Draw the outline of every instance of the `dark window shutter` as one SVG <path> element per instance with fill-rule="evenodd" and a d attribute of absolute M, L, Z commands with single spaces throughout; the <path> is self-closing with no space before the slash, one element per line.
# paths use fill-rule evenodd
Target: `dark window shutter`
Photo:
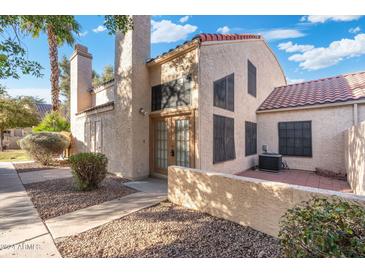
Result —
<path fill-rule="evenodd" d="M 232 118 L 225 118 L 225 152 L 226 150 L 225 160 L 228 160 L 235 159 L 235 152 L 234 133 L 234 119 Z"/>
<path fill-rule="evenodd" d="M 214 106 L 218 107 L 232 111 L 234 111 L 234 74 L 231 74 L 227 76 L 218 80 L 214 81 L 213 85 L 214 99 L 214 103 L 213 101 Z"/>
<path fill-rule="evenodd" d="M 245 124 L 245 155 L 247 156 L 252 155 L 257 153 L 257 124 L 255 123 L 246 121 Z"/>
<path fill-rule="evenodd" d="M 226 108 L 229 110 L 234 111 L 234 74 L 230 74 L 232 75 L 227 76 L 227 101 Z"/>
<path fill-rule="evenodd" d="M 161 109 L 162 105 L 162 89 L 161 91 L 162 86 L 161 85 L 157 85 L 152 87 L 152 111 L 158 110 Z"/>
<path fill-rule="evenodd" d="M 226 81 L 225 77 L 214 82 L 214 106 L 222 108 L 225 108 L 226 106 Z"/>
<path fill-rule="evenodd" d="M 213 115 L 213 163 L 216 163 L 225 161 L 235 159 L 235 153 L 234 130 L 234 119 L 217 115 Z"/>
<path fill-rule="evenodd" d="M 312 142 L 311 121 L 296 121 L 294 122 L 279 122 L 278 126 L 279 140 L 279 153 L 283 155 L 290 156 L 297 156 L 312 157 Z"/>
<path fill-rule="evenodd" d="M 257 93 L 256 89 L 257 89 L 256 85 L 257 79 L 256 72 L 256 68 L 248 59 L 248 73 L 247 77 L 248 83 L 248 93 L 256 97 L 256 93 Z"/>
<path fill-rule="evenodd" d="M 159 85 L 152 87 L 151 109 L 154 111 L 167 108 L 175 108 L 179 106 L 187 106 L 191 104 L 191 84 L 192 78 L 190 74 L 188 76 Z"/>

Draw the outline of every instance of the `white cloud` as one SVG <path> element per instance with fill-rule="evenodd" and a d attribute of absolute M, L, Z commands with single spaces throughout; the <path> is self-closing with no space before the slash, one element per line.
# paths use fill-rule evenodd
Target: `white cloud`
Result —
<path fill-rule="evenodd" d="M 283 39 L 296 38 L 305 36 L 305 34 L 298 30 L 294 29 L 275 29 L 273 30 L 265 31 L 261 33 L 267 41 L 268 40 L 276 40 Z"/>
<path fill-rule="evenodd" d="M 47 104 L 48 103 L 51 103 L 51 93 L 50 89 L 46 88 L 8 88 L 10 89 L 6 89 L 6 90 L 10 96 L 14 97 L 17 96 L 33 96 L 41 98 L 45 100 Z"/>
<path fill-rule="evenodd" d="M 155 21 L 151 20 L 152 27 L 151 42 L 154 43 L 164 43 L 162 42 L 168 43 L 175 42 L 181 40 L 185 40 L 189 34 L 193 33 L 194 32 L 198 29 L 198 27 L 193 25 L 187 24 L 183 25 L 175 24 L 169 20 Z"/>
<path fill-rule="evenodd" d="M 104 32 L 106 29 L 106 27 L 102 25 L 97 26 L 99 27 L 93 29 L 92 31 L 96 33 Z"/>
<path fill-rule="evenodd" d="M 88 33 L 88 31 L 84 31 L 86 32 L 80 32 L 79 35 L 81 37 L 85 37 Z"/>
<path fill-rule="evenodd" d="M 315 47 L 312 45 L 302 45 L 294 44 L 290 41 L 285 43 L 280 43 L 278 46 L 279 49 L 290 53 L 297 52 L 304 52 L 312 49 Z"/>
<path fill-rule="evenodd" d="M 361 30 L 361 29 L 358 25 L 357 27 L 351 28 L 350 27 L 349 32 L 354 34 L 360 32 Z"/>
<path fill-rule="evenodd" d="M 295 79 L 287 78 L 287 83 L 289 84 L 293 84 L 300 83 L 305 81 L 305 79 Z"/>
<path fill-rule="evenodd" d="M 180 23 L 184 23 L 188 21 L 191 16 L 184 16 L 180 18 L 179 21 Z"/>
<path fill-rule="evenodd" d="M 321 47 L 315 48 L 315 47 L 300 54 L 295 54 L 289 57 L 290 61 L 298 62 L 300 67 L 306 70 L 316 70 L 328 67 L 335 65 L 345 59 L 356 57 L 365 54 L 365 34 L 362 33 L 355 36 L 354 39 L 343 39 L 336 41 L 331 42 L 328 47 Z"/>
<path fill-rule="evenodd" d="M 308 16 L 303 16 L 300 21 L 302 22 L 319 23 L 323 23 L 327 21 L 347 22 L 348 21 L 358 20 L 361 16 L 357 15 L 337 15 L 333 16 L 323 15 L 310 15 Z"/>
<path fill-rule="evenodd" d="M 220 27 L 217 29 L 217 33 L 218 32 L 222 34 L 226 34 L 230 32 L 230 28 L 227 26 L 222 26 L 224 27 Z"/>

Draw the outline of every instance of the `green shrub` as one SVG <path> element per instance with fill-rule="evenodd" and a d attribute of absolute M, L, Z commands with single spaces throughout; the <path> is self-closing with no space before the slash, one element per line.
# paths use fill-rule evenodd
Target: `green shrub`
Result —
<path fill-rule="evenodd" d="M 289 210 L 281 219 L 279 237 L 281 240 L 283 255 L 287 257 L 365 257 L 365 210 L 363 206 L 335 198 L 329 200 L 322 198 L 314 198 Z"/>
<path fill-rule="evenodd" d="M 38 125 L 34 128 L 33 127 L 33 132 L 53 132 L 70 131 L 70 125 L 66 118 L 65 118 L 57 111 L 53 111 L 48 113 Z"/>
<path fill-rule="evenodd" d="M 68 138 L 62 134 L 58 133 L 46 132 L 42 132 L 40 133 L 32 133 L 28 135 L 21 139 L 19 143 L 21 148 L 27 151 L 34 160 L 44 165 L 48 165 L 52 163 L 53 158 L 60 155 L 63 151 L 65 149 L 70 146 L 70 142 Z"/>
<path fill-rule="evenodd" d="M 80 154 L 73 155 L 69 158 L 73 174 L 75 178 L 76 188 L 80 190 L 91 190 L 97 188 L 100 182 L 106 177 L 107 171 L 107 167 L 108 159 L 104 154 L 100 153 L 78 153 Z"/>

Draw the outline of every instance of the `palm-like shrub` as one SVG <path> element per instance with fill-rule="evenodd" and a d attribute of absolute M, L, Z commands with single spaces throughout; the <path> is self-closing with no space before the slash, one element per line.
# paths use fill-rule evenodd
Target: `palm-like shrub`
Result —
<path fill-rule="evenodd" d="M 70 163 L 75 180 L 76 188 L 83 191 L 98 188 L 99 184 L 105 179 L 107 172 L 107 167 L 108 159 L 104 154 L 100 153 L 88 153 L 81 153 L 74 155 L 70 156 Z"/>
<path fill-rule="evenodd" d="M 361 205 L 335 198 L 329 200 L 322 198 L 314 198 L 287 211 L 280 223 L 280 228 L 279 237 L 281 240 L 283 255 L 287 257 L 365 257 L 365 208 Z"/>
<path fill-rule="evenodd" d="M 70 131 L 70 125 L 66 118 L 65 118 L 57 111 L 53 111 L 48 113 L 38 125 L 34 128 L 33 127 L 33 132 L 53 132 Z"/>
<path fill-rule="evenodd" d="M 27 151 L 34 160 L 39 162 L 44 165 L 48 165 L 52 163 L 53 158 L 60 155 L 65 149 L 69 147 L 71 141 L 64 135 L 59 133 L 47 132 L 43 132 L 39 133 L 32 133 L 26 136 L 20 140 L 19 144 L 21 148 Z"/>

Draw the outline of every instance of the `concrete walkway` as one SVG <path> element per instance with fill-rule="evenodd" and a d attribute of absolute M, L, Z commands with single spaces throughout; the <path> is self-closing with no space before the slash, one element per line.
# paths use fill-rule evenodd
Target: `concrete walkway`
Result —
<path fill-rule="evenodd" d="M 45 181 L 50 180 L 65 178 L 69 178 L 73 176 L 72 175 L 70 168 L 66 168 L 65 167 L 61 168 L 57 168 L 44 170 L 25 172 L 23 172 L 19 173 L 19 176 L 23 184 L 28 184 L 32 183 Z"/>
<path fill-rule="evenodd" d="M 141 192 L 139 192 L 93 206 L 50 219 L 45 222 L 54 239 L 75 235 L 115 220 L 142 209 L 157 204 L 162 201 L 167 199 L 167 182 L 161 180 L 148 178 L 148 179 L 141 181 L 134 181 L 126 183 L 126 185 Z"/>
<path fill-rule="evenodd" d="M 8 163 L 0 163 L 0 250 L 0 257 L 61 257 L 57 249 L 54 244 L 53 240 L 46 227 L 40 218 L 24 188 L 12 164 Z"/>

